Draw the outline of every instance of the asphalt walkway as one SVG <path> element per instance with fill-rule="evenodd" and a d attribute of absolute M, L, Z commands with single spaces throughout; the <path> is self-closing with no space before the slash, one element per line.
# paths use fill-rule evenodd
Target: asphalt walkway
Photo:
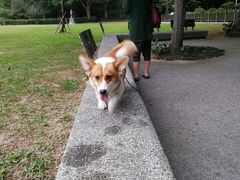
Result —
<path fill-rule="evenodd" d="M 204 60 L 192 63 L 172 62 L 166 62 L 153 60 L 151 66 L 151 78 L 148 80 L 141 78 L 139 82 L 137 83 L 142 92 L 147 109 L 154 125 L 164 150 L 167 156 L 174 174 L 177 180 L 233 180 L 240 179 L 240 39 L 220 38 L 210 39 L 185 41 L 186 44 L 212 46 L 226 50 L 226 55 L 221 57 Z"/>

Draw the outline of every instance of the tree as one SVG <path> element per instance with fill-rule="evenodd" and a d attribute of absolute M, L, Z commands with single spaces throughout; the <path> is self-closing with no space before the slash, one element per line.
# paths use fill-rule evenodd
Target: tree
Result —
<path fill-rule="evenodd" d="M 108 5 L 109 1 L 112 1 L 110 0 L 104 0 L 104 17 L 107 18 L 108 18 Z"/>
<path fill-rule="evenodd" d="M 184 26 L 185 12 L 185 0 L 175 0 L 174 7 L 174 21 L 172 33 L 171 38 L 170 46 L 169 46 L 171 54 L 175 54 L 180 51 L 183 45 Z"/>
<path fill-rule="evenodd" d="M 62 26 L 60 32 L 59 30 L 60 33 L 65 32 L 66 32 L 65 19 L 64 3 L 64 0 L 61 0 L 60 2 L 61 6 L 61 10 L 62 16 L 61 22 Z"/>
<path fill-rule="evenodd" d="M 0 6 L 0 18 L 3 17 L 4 18 L 8 17 L 9 11 L 9 10 L 5 8 L 1 8 Z"/>
<path fill-rule="evenodd" d="M 160 7 L 161 11 L 162 14 L 166 14 L 167 15 L 173 10 L 174 0 L 156 0 L 155 3 Z"/>
<path fill-rule="evenodd" d="M 29 4 L 29 8 L 27 8 L 27 17 L 32 18 L 43 18 L 43 20 L 47 16 L 51 9 L 51 5 L 52 5 L 50 1 L 48 0 L 43 0 L 39 1 L 35 0 L 25 0 L 26 4 Z"/>
<path fill-rule="evenodd" d="M 234 9 L 235 8 L 235 4 L 232 2 L 228 2 L 223 4 L 222 3 L 221 8 L 226 9 Z"/>
<path fill-rule="evenodd" d="M 26 17 L 26 13 L 27 7 L 28 7 L 24 1 L 25 0 L 11 0 L 11 5 L 10 12 L 11 16 L 17 19 L 18 18 L 24 18 Z"/>
<path fill-rule="evenodd" d="M 185 9 L 187 11 L 194 11 L 195 9 L 196 8 L 200 6 L 201 5 L 201 1 L 199 0 L 188 0 L 187 2 L 186 0 Z"/>
<path fill-rule="evenodd" d="M 80 1 L 82 5 L 86 11 L 87 17 L 90 18 L 91 16 L 91 8 L 92 0 L 80 0 Z"/>

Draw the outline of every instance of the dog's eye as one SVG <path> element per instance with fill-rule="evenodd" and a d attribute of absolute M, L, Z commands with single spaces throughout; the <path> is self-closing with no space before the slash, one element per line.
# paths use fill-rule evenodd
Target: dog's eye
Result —
<path fill-rule="evenodd" d="M 95 76 L 96 80 L 99 80 L 101 78 L 99 76 Z"/>
<path fill-rule="evenodd" d="M 112 76 L 111 75 L 107 75 L 105 78 L 105 79 L 110 81 L 112 78 Z"/>

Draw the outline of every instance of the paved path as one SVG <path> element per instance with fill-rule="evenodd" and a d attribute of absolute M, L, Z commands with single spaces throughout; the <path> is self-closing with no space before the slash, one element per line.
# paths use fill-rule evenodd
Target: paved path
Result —
<path fill-rule="evenodd" d="M 186 41 L 186 44 L 212 46 L 225 49 L 227 54 L 219 58 L 215 58 L 208 60 L 199 61 L 194 63 L 174 63 L 153 61 L 151 68 L 151 80 L 140 79 L 138 85 L 143 94 L 145 103 L 151 118 L 156 129 L 165 152 L 169 160 L 175 176 L 177 180 L 235 180 L 240 179 L 240 39 L 219 38 L 215 39 Z"/>

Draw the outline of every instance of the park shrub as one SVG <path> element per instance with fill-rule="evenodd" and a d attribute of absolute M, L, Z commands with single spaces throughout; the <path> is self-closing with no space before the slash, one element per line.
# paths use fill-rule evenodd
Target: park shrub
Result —
<path fill-rule="evenodd" d="M 205 9 L 201 7 L 196 7 L 198 8 L 195 8 L 194 12 L 199 13 L 203 13 L 207 11 Z"/>
<path fill-rule="evenodd" d="M 152 44 L 152 52 L 156 59 L 173 60 L 190 60 L 194 61 L 199 60 L 206 59 L 214 57 L 217 57 L 225 54 L 225 52 L 224 50 L 213 47 L 195 46 L 186 46 L 182 47 L 180 51 L 178 51 L 174 54 L 171 54 L 168 43 L 164 43 L 157 41 L 153 41 Z"/>
<path fill-rule="evenodd" d="M 231 22 L 223 24 L 223 30 L 226 36 L 233 37 L 240 37 L 240 28 L 239 23 L 235 22 Z"/>
<path fill-rule="evenodd" d="M 100 21 L 96 18 L 98 17 L 93 16 L 90 18 L 84 17 L 76 18 L 74 19 L 75 23 L 81 23 L 92 22 L 96 22 Z"/>
<path fill-rule="evenodd" d="M 40 19 L 8 19 L 0 18 L 0 25 L 19 25 L 36 24 L 59 24 L 59 23 L 61 19 L 60 18 L 56 18 Z M 96 22 L 99 20 L 94 16 L 90 18 L 85 17 L 77 18 L 74 19 L 75 23 L 81 23 L 92 22 Z"/>
<path fill-rule="evenodd" d="M 60 22 L 60 18 L 49 18 L 47 19 L 37 19 L 38 23 L 36 24 L 58 24 Z"/>

